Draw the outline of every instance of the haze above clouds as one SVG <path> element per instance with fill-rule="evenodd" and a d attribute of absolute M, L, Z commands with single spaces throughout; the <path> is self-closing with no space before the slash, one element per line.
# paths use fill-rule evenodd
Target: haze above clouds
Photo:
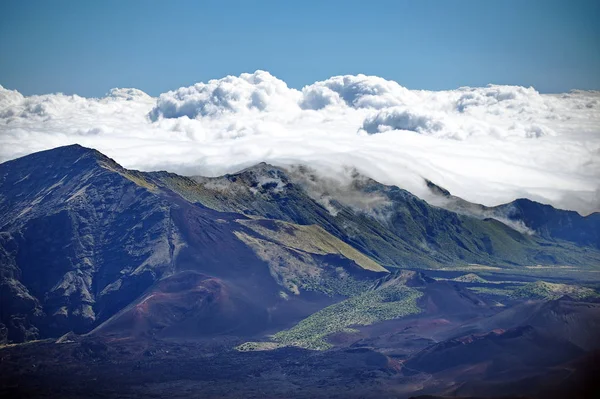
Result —
<path fill-rule="evenodd" d="M 264 70 L 253 73 L 226 77 L 164 93 L 154 99 L 138 89 L 112 89 L 103 99 L 53 94 L 27 97 L 0 86 L 0 162 L 37 151 L 74 143 L 97 149 L 128 168 L 144 170 L 166 170 L 180 174 L 214 176 L 237 171 L 262 161 L 281 166 L 305 164 L 327 175 L 344 179 L 351 167 L 383 183 L 398 185 L 425 199 L 429 196 L 423 177 L 470 201 L 493 205 L 524 197 L 585 214 L 600 210 L 600 92 L 577 91 L 561 94 L 540 94 L 533 88 L 490 85 L 486 87 L 438 91 L 408 90 L 396 82 L 373 76 L 338 76 L 295 90 Z"/>

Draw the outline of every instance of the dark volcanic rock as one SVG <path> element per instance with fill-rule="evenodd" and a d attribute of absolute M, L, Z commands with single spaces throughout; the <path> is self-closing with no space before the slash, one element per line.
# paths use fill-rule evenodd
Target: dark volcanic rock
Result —
<path fill-rule="evenodd" d="M 584 350 L 571 343 L 526 325 L 507 330 L 496 330 L 485 334 L 465 336 L 441 342 L 433 345 L 413 357 L 406 363 L 408 367 L 430 373 L 435 373 L 465 365 L 474 366 L 483 363 L 489 363 L 487 373 L 491 373 L 495 370 L 503 371 L 509 368 L 519 370 L 526 366 L 536 367 L 545 366 L 551 366 L 568 361 L 584 354 Z M 549 351 L 549 347 L 554 348 Z"/>
<path fill-rule="evenodd" d="M 2 194 L 0 205 L 0 249 L 2 253 L 1 278 L 3 305 L 2 322 L 8 325 L 9 331 L 26 328 L 28 323 L 37 325 L 42 336 L 58 335 L 67 331 L 86 332 L 94 325 L 134 299 L 172 266 L 175 236 L 168 201 L 152 193 L 152 185 L 139 184 L 134 172 L 125 171 L 110 159 L 93 150 L 77 146 L 70 146 L 36 154 L 0 165 L 0 186 Z M 7 319 L 18 315 L 22 319 L 11 326 Z M 119 291 L 119 299 L 111 297 L 114 291 Z"/>

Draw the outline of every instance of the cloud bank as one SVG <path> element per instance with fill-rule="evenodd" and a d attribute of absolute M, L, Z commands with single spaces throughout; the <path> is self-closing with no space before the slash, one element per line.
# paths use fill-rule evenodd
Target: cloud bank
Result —
<path fill-rule="evenodd" d="M 338 76 L 295 90 L 266 71 L 227 77 L 167 92 L 154 99 L 138 89 L 113 89 L 104 98 L 88 98 L 58 94 L 27 96 L 0 86 L 0 162 L 41 150 L 74 143 L 98 149 L 126 167 L 144 170 L 168 170 L 179 174 L 215 176 L 236 171 L 262 161 L 281 166 L 305 164 L 330 177 L 338 177 L 351 167 L 385 184 L 395 184 L 427 200 L 430 194 L 424 183 L 426 178 L 468 200 L 491 206 L 524 197 L 586 214 L 600 209 L 600 92 L 577 91 L 561 94 L 541 94 L 532 88 L 493 85 L 444 91 L 409 90 L 396 82 L 372 76 Z"/>

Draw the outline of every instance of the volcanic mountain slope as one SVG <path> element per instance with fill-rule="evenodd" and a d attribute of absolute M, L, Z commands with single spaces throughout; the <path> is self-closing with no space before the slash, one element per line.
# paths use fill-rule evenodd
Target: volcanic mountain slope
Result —
<path fill-rule="evenodd" d="M 424 372 L 432 375 L 435 380 L 425 391 L 455 396 L 479 396 L 529 394 L 534 393 L 540 389 L 539 385 L 526 387 L 520 386 L 519 381 L 539 375 L 550 369 L 585 355 L 585 351 L 568 341 L 558 339 L 550 333 L 528 326 L 523 326 L 508 330 L 497 330 L 485 334 L 465 336 L 441 342 L 425 349 L 405 362 L 405 367 L 412 372 Z"/>
<path fill-rule="evenodd" d="M 232 319 L 250 309 L 272 309 L 268 319 L 278 321 L 300 318 L 332 302 L 331 296 L 339 295 L 335 288 L 322 289 L 313 281 L 333 279 L 353 281 L 374 279 L 388 270 L 322 230 L 317 241 L 286 245 L 258 233 L 270 230 L 240 214 L 219 212 L 191 203 L 139 172 L 126 170 L 96 151 L 77 146 L 69 146 L 35 154 L 0 165 L 0 222 L 1 318 L 3 339 L 16 342 L 47 336 L 56 336 L 71 330 L 80 333 L 86 332 L 130 305 L 161 279 L 171 277 L 173 283 L 165 282 L 155 287 L 156 293 L 145 303 L 158 309 L 176 307 L 190 298 L 200 301 L 223 301 L 229 291 L 236 299 L 215 306 L 234 307 Z M 182 287 L 183 292 L 172 296 L 166 286 L 177 286 L 178 274 L 190 271 L 199 279 L 197 287 Z M 250 242 L 258 242 L 280 256 L 279 269 L 275 270 Z M 169 320 L 156 321 L 160 312 L 132 328 L 137 331 L 140 325 L 161 325 Z M 210 317 L 213 307 L 197 305 L 196 311 L 206 310 L 207 314 L 193 317 Z M 289 224 L 284 229 L 292 232 L 306 228 Z M 155 303 L 162 297 L 166 303 Z"/>
<path fill-rule="evenodd" d="M 191 271 L 186 271 L 165 277 L 152 286 L 136 301 L 95 329 L 93 334 L 97 335 L 174 338 L 183 337 L 202 337 L 214 335 L 248 335 L 264 329 L 268 322 L 268 314 L 266 308 L 260 306 L 238 290 L 234 289 L 222 280 Z"/>
<path fill-rule="evenodd" d="M 385 265 L 405 267 L 431 267 L 469 263 L 505 265 L 560 264 L 589 266 L 600 264 L 599 251 L 589 247 L 581 247 L 567 241 L 557 240 L 550 242 L 542 236 L 532 235 L 507 219 L 503 219 L 508 225 L 493 218 L 483 218 L 459 214 L 430 205 L 406 191 L 394 186 L 385 186 L 354 171 L 346 183 L 320 176 L 307 167 L 295 167 L 286 171 L 263 163 L 235 174 L 214 178 L 186 178 L 162 172 L 153 174 L 154 177 L 192 202 L 223 211 L 231 211 L 288 221 L 300 224 L 318 224 L 329 232 Z M 593 231 L 600 232 L 600 227 L 593 227 Z"/>
<path fill-rule="evenodd" d="M 544 390 L 547 386 L 549 375 L 553 376 L 552 384 L 558 386 L 563 381 L 567 384 L 573 373 L 572 360 L 587 357 L 600 347 L 599 332 L 600 308 L 598 304 L 573 301 L 570 297 L 548 302 L 528 302 L 481 320 L 476 330 L 468 323 L 460 330 L 469 332 L 435 343 L 415 354 L 403 363 L 409 372 L 423 372 L 431 374 L 434 382 L 424 392 L 455 396 L 526 395 L 538 395 L 543 390 L 545 398 L 549 392 Z M 457 330 L 445 331 L 446 335 L 456 334 Z"/>
<path fill-rule="evenodd" d="M 97 318 L 101 318 L 133 300 L 154 280 L 172 267 L 174 254 L 180 249 L 167 202 L 155 196 L 156 187 L 142 179 L 138 173 L 124 171 L 109 159 L 94 151 L 76 145 L 39 153 L 0 165 L 1 191 L 0 212 L 2 259 L 2 322 L 8 327 L 8 339 L 18 341 L 39 336 L 38 327 L 43 335 L 58 334 L 67 330 L 85 331 L 91 327 Z"/>
<path fill-rule="evenodd" d="M 348 183 L 321 178 L 303 166 L 286 170 L 263 164 L 220 178 L 188 178 L 162 172 L 145 173 L 127 170 L 97 151 L 70 145 L 0 164 L 0 342 L 18 342 L 66 334 L 62 338 L 0 348 L 0 392 L 24 396 L 47 392 L 66 397 L 86 397 L 91 384 L 111 398 L 140 395 L 189 397 L 201 392 L 221 397 L 257 396 L 303 396 L 409 397 L 413 392 L 452 395 L 538 394 L 542 383 L 553 378 L 571 386 L 581 378 L 568 375 L 575 359 L 599 348 L 599 304 L 563 298 L 551 301 L 526 301 L 531 292 L 566 292 L 567 285 L 556 282 L 519 285 L 523 303 L 505 309 L 475 294 L 466 286 L 507 278 L 507 274 L 482 279 L 453 270 L 470 262 L 506 266 L 505 272 L 519 272 L 519 264 L 568 262 L 592 271 L 599 266 L 600 252 L 587 242 L 540 232 L 532 235 L 516 223 L 460 214 L 433 206 L 396 187 L 386 186 L 354 173 Z M 435 269 L 437 281 L 417 270 L 398 270 L 397 266 Z"/>
<path fill-rule="evenodd" d="M 280 330 L 326 306 L 362 294 L 395 266 L 426 267 L 452 266 L 473 262 L 488 264 L 529 264 L 543 260 L 553 263 L 583 264 L 589 267 L 600 264 L 599 251 L 562 241 L 553 243 L 517 231 L 497 221 L 464 216 L 432 206 L 401 189 L 384 185 L 354 173 L 348 186 L 318 176 L 303 166 L 286 171 L 264 164 L 218 178 L 187 178 L 163 172 L 145 173 L 128 170 L 94 150 L 75 145 L 29 155 L 0 165 L 0 323 L 0 339 L 18 342 L 73 331 L 84 334 L 107 320 L 125 327 L 124 334 L 168 334 L 170 325 L 185 326 L 191 335 L 210 332 L 201 325 L 225 308 L 230 321 L 240 319 L 240 326 L 224 321 L 218 332 L 234 331 L 248 333 L 264 329 Z M 245 314 L 254 314 L 255 327 L 243 324 Z M 195 283 L 190 286 L 180 284 L 187 276 Z M 105 331 L 116 331 L 106 324 Z"/>
<path fill-rule="evenodd" d="M 575 301 L 567 297 L 549 301 L 527 301 L 505 310 L 491 317 L 471 323 L 467 323 L 451 333 L 456 335 L 480 333 L 497 329 L 509 329 L 525 325 L 529 325 L 541 330 L 552 331 L 553 335 L 571 343 L 587 351 L 600 349 L 600 308 L 600 303 Z"/>

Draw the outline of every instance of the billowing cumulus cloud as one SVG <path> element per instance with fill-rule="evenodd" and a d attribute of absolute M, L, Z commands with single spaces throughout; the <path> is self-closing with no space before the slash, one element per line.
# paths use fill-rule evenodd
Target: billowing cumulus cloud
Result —
<path fill-rule="evenodd" d="M 404 107 L 390 107 L 364 119 L 362 128 L 369 134 L 379 133 L 391 130 L 404 130 L 413 131 L 418 133 L 434 135 L 439 132 L 447 129 L 442 119 L 430 114 L 416 112 Z"/>
<path fill-rule="evenodd" d="M 273 111 L 285 111 L 298 106 L 299 95 L 297 91 L 289 89 L 285 83 L 264 71 L 258 71 L 253 74 L 244 73 L 239 77 L 229 76 L 222 79 L 212 80 L 207 83 L 198 83 L 193 86 L 180 88 L 160 95 L 156 105 L 149 114 L 154 121 L 160 118 L 176 118 L 186 116 L 191 119 L 204 116 L 218 116 L 228 112 L 233 113 L 247 112 L 252 110 L 268 112 Z"/>
<path fill-rule="evenodd" d="M 600 93 L 581 91 L 559 94 L 541 94 L 532 88 L 493 85 L 444 91 L 408 90 L 396 82 L 370 76 L 337 76 L 296 90 L 267 72 L 258 72 L 227 77 L 174 90 L 153 98 L 136 89 L 113 89 L 104 98 L 87 98 L 57 94 L 28 96 L 0 87 L 0 162 L 40 150 L 73 143 L 96 148 L 127 167 L 145 170 L 167 170 L 186 175 L 218 175 L 235 171 L 262 161 L 282 166 L 305 164 L 331 178 L 338 178 L 352 168 L 383 183 L 398 185 L 426 199 L 429 195 L 423 177 L 470 201 L 493 205 L 523 197 L 586 213 L 600 210 Z"/>
<path fill-rule="evenodd" d="M 401 86 L 396 82 L 383 79 L 379 77 L 360 75 L 354 76 L 349 75 L 333 77 L 324 81 L 315 83 L 302 89 L 303 98 L 300 104 L 303 109 L 319 110 L 329 106 L 337 106 L 344 105 L 354 108 L 372 108 L 379 109 L 418 101 L 418 95 Z"/>

